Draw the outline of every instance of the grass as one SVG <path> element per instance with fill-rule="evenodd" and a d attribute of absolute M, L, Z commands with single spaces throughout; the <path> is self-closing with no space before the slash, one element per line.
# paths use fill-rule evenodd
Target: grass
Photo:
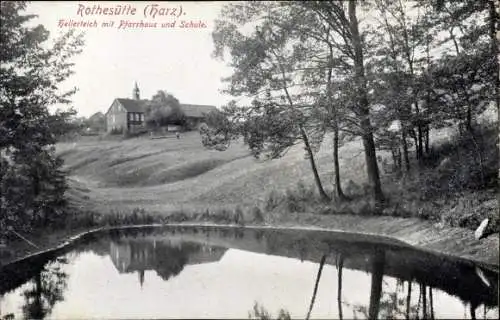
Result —
<path fill-rule="evenodd" d="M 359 140 L 347 143 L 340 150 L 340 164 L 344 190 L 353 200 L 340 203 L 324 204 L 319 201 L 308 162 L 300 145 L 292 148 L 285 157 L 271 161 L 259 161 L 253 158 L 242 144 L 236 142 L 225 152 L 203 149 L 198 132 L 185 133 L 181 139 L 164 139 L 152 140 L 146 137 L 121 140 L 90 137 L 77 142 L 57 144 L 56 150 L 63 159 L 70 176 L 70 188 L 68 196 L 76 212 L 99 212 L 103 217 L 95 219 L 97 224 L 121 224 L 132 216 L 134 221 L 149 221 L 160 222 L 175 219 L 199 220 L 206 218 L 205 210 L 209 210 L 212 221 L 267 221 L 273 214 L 291 212 L 313 212 L 323 214 L 385 215 L 404 217 L 416 217 L 452 226 L 475 228 L 481 218 L 492 215 L 497 186 L 487 181 L 488 188 L 479 188 L 473 184 L 480 178 L 474 149 L 469 139 L 457 140 L 449 135 L 442 135 L 442 131 L 433 133 L 435 143 L 424 167 L 418 167 L 413 159 L 413 171 L 401 177 L 383 169 L 390 155 L 386 152 L 378 151 L 381 161 L 383 188 L 388 198 L 384 207 L 377 210 L 367 195 L 366 174 L 362 145 Z M 326 189 L 331 193 L 333 189 L 333 168 L 330 136 L 326 138 L 316 158 L 320 176 Z M 487 150 L 496 150 L 495 140 L 487 141 L 496 131 L 489 129 L 477 133 L 484 157 L 483 166 L 490 171 L 481 173 L 481 179 L 491 179 L 491 168 L 497 168 L 498 155 Z"/>
<path fill-rule="evenodd" d="M 264 204 L 268 193 L 294 187 L 301 178 L 307 183 L 311 182 L 309 165 L 304 157 L 303 150 L 299 147 L 289 153 L 285 158 L 266 162 L 254 160 L 242 144 L 236 143 L 229 150 L 222 152 L 203 149 L 198 133 L 184 134 L 182 139 L 153 140 L 140 138 L 121 141 L 95 141 L 58 144 L 56 149 L 65 161 L 65 165 L 70 174 L 71 190 L 68 194 L 72 200 L 79 205 L 99 212 L 130 211 L 137 207 L 162 215 L 179 208 L 196 209 L 211 207 L 259 206 Z M 323 151 L 318 157 L 322 178 L 327 184 L 332 178 L 330 155 Z"/>
<path fill-rule="evenodd" d="M 382 207 L 378 207 L 371 199 L 365 183 L 357 183 L 351 180 L 343 184 L 345 193 L 350 197 L 350 201 L 335 202 L 326 204 L 320 202 L 313 186 L 306 187 L 301 181 L 295 189 L 282 192 L 273 192 L 268 195 L 265 207 L 268 211 L 283 215 L 287 212 L 314 212 L 326 215 L 350 214 L 360 216 L 370 216 L 379 215 L 430 220 L 442 226 L 476 229 L 483 219 L 490 218 L 494 222 L 490 224 L 491 231 L 500 232 L 500 219 L 498 215 L 498 184 L 497 180 L 498 168 L 498 140 L 496 124 L 487 124 L 476 129 L 475 136 L 476 144 L 472 143 L 470 137 L 455 135 L 448 140 L 435 145 L 421 166 L 414 161 L 411 171 L 402 175 L 386 172 L 381 178 L 386 200 Z M 480 154 L 482 158 L 481 162 L 477 161 Z"/>

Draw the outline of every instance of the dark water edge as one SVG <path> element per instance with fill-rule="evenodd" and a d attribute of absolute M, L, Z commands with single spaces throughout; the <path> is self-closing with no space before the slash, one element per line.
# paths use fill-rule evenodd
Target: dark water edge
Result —
<path fill-rule="evenodd" d="M 83 234 L 66 244 L 40 254 L 35 254 L 4 266 L 0 268 L 0 295 L 9 292 L 30 280 L 36 270 L 40 270 L 50 261 L 71 251 L 78 246 L 84 246 L 104 237 L 136 236 L 158 236 L 165 232 L 173 232 L 194 237 L 200 232 L 214 232 L 222 235 L 222 243 L 211 243 L 214 245 L 293 258 L 319 263 L 326 251 L 349 256 L 351 252 L 372 254 L 383 249 L 386 259 L 385 274 L 404 280 L 414 280 L 442 290 L 472 304 L 482 303 L 488 306 L 498 306 L 498 270 L 463 258 L 457 258 L 418 249 L 398 240 L 377 236 L 309 229 L 274 228 L 203 225 L 171 224 L 173 225 L 158 225 L 119 227 L 100 229 Z M 254 246 L 239 240 L 245 238 L 245 233 L 267 237 L 267 243 L 272 244 L 265 247 Z M 475 271 L 478 266 L 493 286 L 486 286 L 478 277 Z M 347 268 L 363 271 L 363 263 L 352 262 Z"/>

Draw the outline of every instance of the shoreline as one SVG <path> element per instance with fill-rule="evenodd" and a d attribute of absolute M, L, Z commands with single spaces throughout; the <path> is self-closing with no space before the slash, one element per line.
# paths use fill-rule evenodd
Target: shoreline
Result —
<path fill-rule="evenodd" d="M 159 228 L 164 227 L 187 226 L 194 227 L 201 226 L 258 229 L 297 230 L 306 230 L 359 235 L 365 237 L 367 242 L 375 242 L 384 244 L 408 246 L 415 249 L 460 260 L 468 261 L 499 273 L 499 238 L 496 234 L 480 241 L 475 240 L 473 232 L 467 229 L 444 227 L 440 229 L 436 227 L 430 222 L 416 219 L 388 217 L 365 217 L 345 215 L 330 215 L 295 214 L 301 217 L 286 221 L 279 218 L 269 223 L 242 225 L 192 221 L 182 222 L 143 224 L 99 227 L 83 230 L 76 230 L 56 235 L 45 243 L 41 239 L 42 247 L 37 250 L 11 248 L 17 251 L 17 256 L 9 258 L 0 258 L 0 268 L 43 254 L 57 251 L 72 245 L 89 235 L 104 231 L 121 229 L 144 228 L 148 227 Z M 287 214 L 289 220 L 293 214 Z"/>

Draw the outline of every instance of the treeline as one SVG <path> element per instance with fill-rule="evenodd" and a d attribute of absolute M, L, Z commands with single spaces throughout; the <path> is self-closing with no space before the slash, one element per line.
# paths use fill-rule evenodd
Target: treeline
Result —
<path fill-rule="evenodd" d="M 391 151 L 396 171 L 402 174 L 418 171 L 432 156 L 430 129 L 455 128 L 472 148 L 480 141 L 477 117 L 493 103 L 498 108 L 498 74 L 497 45 L 498 13 L 492 0 L 471 0 L 457 1 L 435 0 L 408 2 L 400 0 L 362 1 L 248 2 L 225 5 L 213 33 L 216 57 L 228 60 L 234 72 L 227 80 L 227 93 L 237 97 L 251 97 L 250 105 L 242 106 L 233 101 L 220 112 L 210 115 L 207 126 L 201 128 L 204 146 L 225 150 L 231 140 L 242 137 L 255 156 L 280 157 L 291 147 L 299 143 L 304 145 L 319 194 L 325 200 L 330 200 L 318 173 L 315 154 L 328 132 L 332 136 L 333 166 L 335 177 L 335 198 L 344 199 L 339 162 L 339 149 L 343 142 L 359 137 L 362 141 L 370 190 L 375 202 L 381 205 L 387 197 L 383 191 L 377 153 L 380 149 Z M 479 146 L 474 154 L 480 164 L 483 151 Z"/>
<path fill-rule="evenodd" d="M 58 103 L 68 103 L 75 90 L 61 92 L 58 85 L 71 75 L 73 64 L 71 59 L 80 52 L 83 44 L 82 35 L 78 35 L 71 31 L 56 39 L 52 46 L 45 45 L 50 36 L 43 26 L 27 26 L 34 16 L 21 13 L 27 8 L 25 2 L 3 1 L 0 8 L 0 92 L 0 236 L 5 235 L 11 227 L 17 230 L 27 230 L 34 226 L 44 226 L 58 221 L 64 213 L 65 203 L 64 193 L 67 186 L 64 173 L 61 169 L 62 160 L 55 156 L 54 146 L 58 136 L 70 126 L 66 121 L 74 111 L 61 111 L 52 116 L 48 111 L 48 106 Z"/>

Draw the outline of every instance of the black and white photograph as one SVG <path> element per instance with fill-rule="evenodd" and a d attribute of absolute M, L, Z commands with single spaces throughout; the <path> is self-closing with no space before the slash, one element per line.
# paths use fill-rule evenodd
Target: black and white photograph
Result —
<path fill-rule="evenodd" d="M 500 2 L 490 0 L 332 0 L 312 1 L 0 1 L 0 320 L 35 319 L 75 320 L 148 319 L 254 319 L 258 320 L 323 319 L 499 319 L 499 208 Z"/>

